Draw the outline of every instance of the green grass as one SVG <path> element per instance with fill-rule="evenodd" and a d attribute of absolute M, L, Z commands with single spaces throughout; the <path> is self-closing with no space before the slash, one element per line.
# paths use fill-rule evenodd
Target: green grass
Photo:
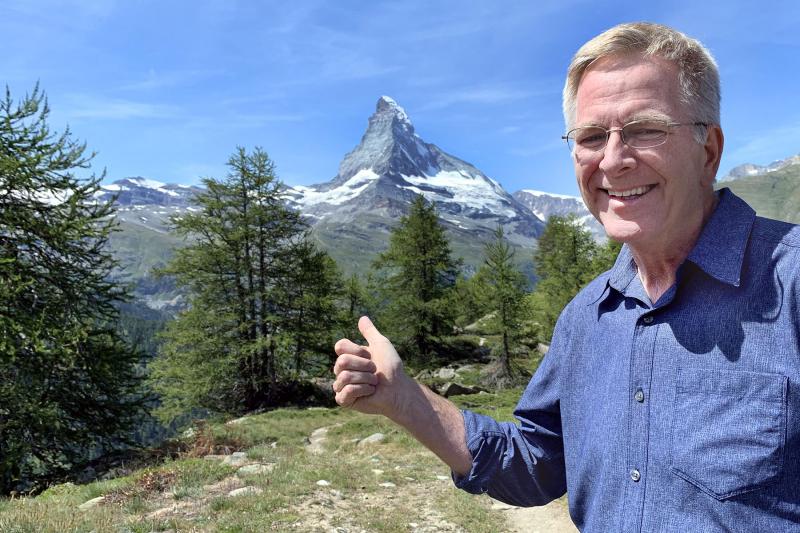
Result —
<path fill-rule="evenodd" d="M 439 523 L 451 524 L 470 532 L 502 531 L 498 516 L 489 512 L 487 500 L 457 491 L 450 481 L 436 478 L 449 475 L 449 470 L 410 436 L 384 418 L 338 409 L 282 409 L 248 417 L 234 425 L 211 424 L 203 437 L 224 442 L 237 442 L 251 460 L 275 464 L 271 472 L 237 477 L 234 468 L 214 460 L 191 458 L 172 460 L 118 479 L 81 485 L 66 484 L 53 487 L 34 498 L 0 500 L 0 532 L 93 532 L 208 531 L 255 532 L 275 530 L 315 531 L 344 527 L 348 529 L 391 532 L 408 531 L 412 522 L 424 526 Z M 512 408 L 511 394 L 482 394 L 478 410 L 503 414 Z M 318 427 L 330 427 L 322 454 L 312 455 L 305 450 L 306 438 Z M 220 488 L 220 482 L 258 487 L 262 493 L 231 498 L 227 496 L 228 487 Z M 379 431 L 387 436 L 382 443 L 359 447 L 356 441 Z M 78 505 L 97 496 L 107 496 L 104 504 L 79 512 Z M 157 517 L 150 514 L 166 507 L 180 509 Z M 462 404 L 477 400 L 478 395 L 456 399 Z M 327 486 L 316 485 L 319 480 L 330 482 Z M 395 487 L 382 487 L 380 483 L 393 483 Z M 217 493 L 209 491 L 216 483 Z"/>

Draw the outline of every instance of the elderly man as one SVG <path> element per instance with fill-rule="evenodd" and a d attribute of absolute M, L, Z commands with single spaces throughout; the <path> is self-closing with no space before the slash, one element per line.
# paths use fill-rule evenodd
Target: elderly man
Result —
<path fill-rule="evenodd" d="M 713 58 L 699 42 L 662 25 L 639 23 L 614 27 L 583 45 L 571 63 L 564 92 L 564 112 L 577 179 L 585 203 L 612 239 L 625 243 L 614 267 L 589 284 L 564 310 L 555 329 L 551 348 L 514 411 L 519 424 L 504 423 L 458 408 L 407 377 L 395 349 L 365 317 L 358 324 L 369 346 L 342 340 L 336 344 L 335 389 L 338 403 L 364 412 L 382 414 L 402 425 L 450 466 L 458 487 L 522 506 L 541 505 L 568 492 L 570 515 L 579 529 L 592 532 L 631 531 L 800 531 L 800 238 L 798 227 L 754 216 L 754 211 L 727 189 L 714 193 L 713 184 L 724 144 L 719 115 L 719 76 Z"/>

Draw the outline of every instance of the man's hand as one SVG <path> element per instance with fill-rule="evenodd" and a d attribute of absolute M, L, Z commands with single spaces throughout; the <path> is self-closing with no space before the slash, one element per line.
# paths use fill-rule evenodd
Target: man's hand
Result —
<path fill-rule="evenodd" d="M 337 403 L 344 407 L 351 407 L 361 412 L 372 414 L 382 414 L 391 417 L 399 412 L 403 392 L 400 390 L 413 384 L 403 371 L 403 363 L 390 341 L 382 335 L 367 317 L 361 317 L 358 324 L 359 330 L 368 343 L 367 347 L 358 345 L 347 339 L 340 339 L 333 348 L 338 356 L 334 368 L 336 379 L 333 385 Z"/>

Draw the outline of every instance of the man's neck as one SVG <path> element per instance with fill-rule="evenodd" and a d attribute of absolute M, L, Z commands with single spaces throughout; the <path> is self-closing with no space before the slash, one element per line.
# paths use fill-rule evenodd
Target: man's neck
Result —
<path fill-rule="evenodd" d="M 653 243 L 649 246 L 631 243 L 629 246 L 636 264 L 639 278 L 653 305 L 675 283 L 678 270 L 693 249 L 705 225 L 716 208 L 718 200 L 716 195 L 713 195 L 705 207 L 700 218 L 679 239 L 672 242 L 663 242 Z"/>

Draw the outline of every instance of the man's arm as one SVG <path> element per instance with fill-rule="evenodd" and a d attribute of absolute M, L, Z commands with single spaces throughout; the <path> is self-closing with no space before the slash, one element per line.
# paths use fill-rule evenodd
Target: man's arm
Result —
<path fill-rule="evenodd" d="M 333 386 L 338 404 L 364 413 L 384 415 L 408 430 L 415 438 L 432 451 L 458 475 L 466 475 L 472 467 L 472 456 L 467 448 L 463 415 L 455 405 L 409 377 L 404 371 L 402 361 L 390 341 L 379 332 L 367 317 L 362 317 L 357 325 L 369 345 L 361 346 L 346 339 L 339 340 L 334 347 L 338 357 L 333 370 L 336 378 Z"/>

